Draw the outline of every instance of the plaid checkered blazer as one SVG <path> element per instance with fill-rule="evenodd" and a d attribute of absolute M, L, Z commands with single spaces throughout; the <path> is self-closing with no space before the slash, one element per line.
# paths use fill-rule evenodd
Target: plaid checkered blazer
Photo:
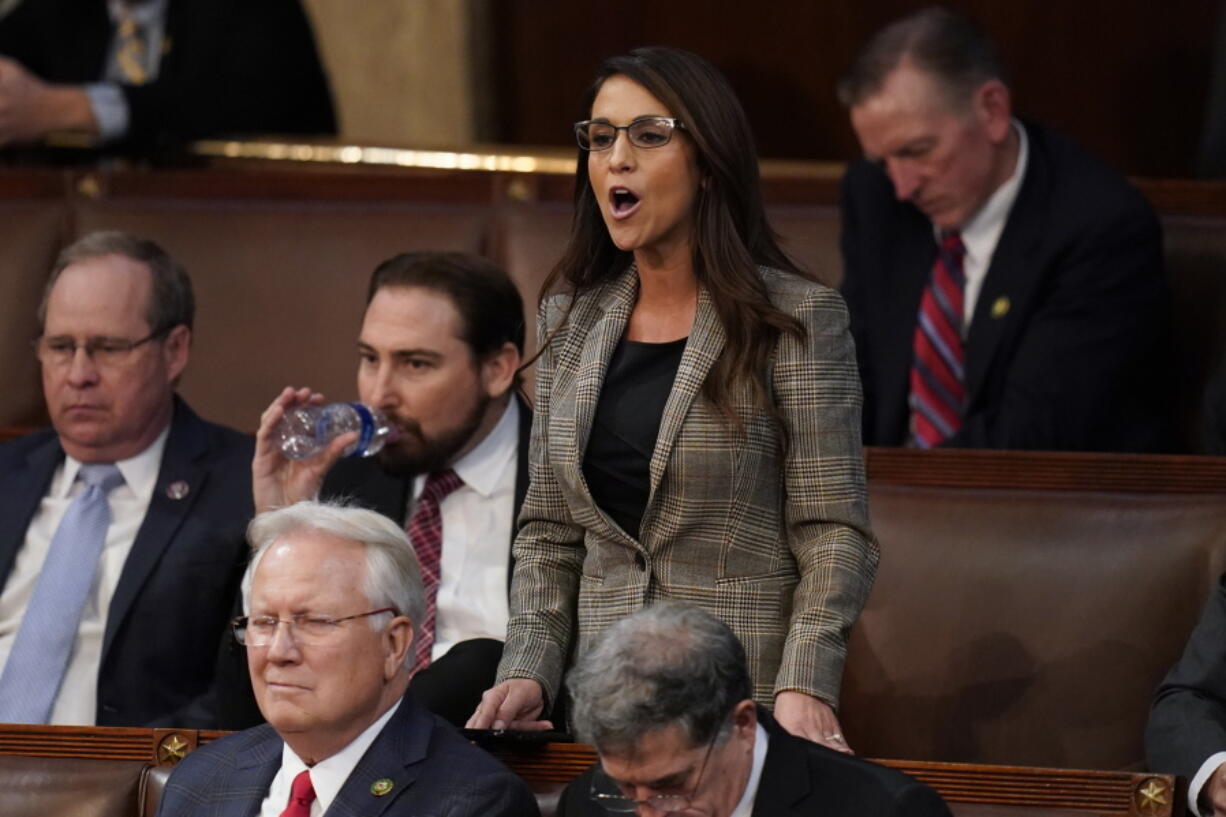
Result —
<path fill-rule="evenodd" d="M 734 392 L 734 405 L 745 426 L 741 434 L 699 392 L 725 345 L 725 334 L 708 292 L 701 290 L 696 315 L 664 412 L 650 467 L 650 494 L 636 541 L 595 505 L 583 477 L 582 462 L 608 362 L 625 329 L 637 296 L 638 273 L 633 268 L 576 299 L 565 323 L 566 295 L 544 302 L 537 327 L 542 341 L 557 330 L 538 362 L 529 488 L 518 524 L 508 634 L 498 679 L 527 678 L 539 681 L 549 702 L 556 701 L 564 669 L 607 625 L 655 600 L 666 598 L 697 603 L 725 621 L 745 645 L 757 701 L 770 704 L 776 691 L 799 690 L 837 705 L 849 629 L 862 608 L 876 573 L 878 550 L 869 528 L 860 436 L 861 393 L 846 309 L 835 290 L 771 268 L 760 270 L 772 303 L 804 324 L 806 339 L 783 335 L 774 351 L 768 382 L 789 437 L 786 457 L 777 421 L 754 404 L 747 385 Z"/>

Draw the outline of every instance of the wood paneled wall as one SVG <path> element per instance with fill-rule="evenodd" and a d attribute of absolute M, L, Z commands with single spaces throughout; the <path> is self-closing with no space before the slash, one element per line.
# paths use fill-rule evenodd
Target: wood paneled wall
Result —
<path fill-rule="evenodd" d="M 847 160 L 859 154 L 856 142 L 832 88 L 864 40 L 883 24 L 924 4 L 915 0 L 876 0 L 872 2 L 792 0 L 746 3 L 741 0 L 611 0 L 577 3 L 560 0 L 491 0 L 496 140 L 514 144 L 568 144 L 578 101 L 601 58 L 644 44 L 665 44 L 691 49 L 711 59 L 729 76 L 753 122 L 761 156 Z M 1019 112 L 1063 130 L 1130 175 L 1185 176 L 1192 173 L 1203 124 L 1219 2 L 1215 0 L 1114 0 L 1081 0 L 1069 3 L 1029 0 L 953 0 L 948 4 L 977 16 L 1000 43 Z"/>

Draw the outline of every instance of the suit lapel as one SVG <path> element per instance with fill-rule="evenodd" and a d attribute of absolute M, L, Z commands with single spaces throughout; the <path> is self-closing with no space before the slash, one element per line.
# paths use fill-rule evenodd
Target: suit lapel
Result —
<path fill-rule="evenodd" d="M 578 348 L 571 346 L 560 354 L 554 381 L 554 405 L 559 407 L 565 398 L 559 399 L 561 395 L 572 395 L 574 416 L 569 423 L 559 417 L 551 421 L 550 432 L 558 442 L 558 447 L 574 480 L 576 489 L 585 500 L 584 505 L 592 513 L 591 524 L 604 528 L 600 532 L 605 538 L 632 542 L 626 533 L 596 505 L 584 478 L 582 464 L 609 362 L 624 332 L 638 292 L 637 270 L 632 264 L 622 275 L 609 283 L 593 299 L 579 298 L 568 322 L 567 337 L 579 339 Z"/>
<path fill-rule="evenodd" d="M 324 817 L 378 817 L 408 792 L 419 776 L 421 764 L 425 762 L 434 725 L 428 713 L 413 703 L 411 697 L 407 697 L 359 761 L 326 813 Z M 385 788 L 385 794 L 375 794 Z"/>
<path fill-rule="evenodd" d="M 978 393 L 983 387 L 1002 339 L 1024 318 L 1025 306 L 1037 281 L 1034 271 L 1038 268 L 1031 260 L 1044 232 L 1045 204 L 1049 197 L 1051 181 L 1046 162 L 1032 131 L 1028 130 L 1030 149 L 1025 176 L 992 257 L 988 272 L 977 300 L 966 345 L 966 370 L 967 406 L 973 406 Z"/>
<path fill-rule="evenodd" d="M 0 590 L 2 590 L 12 569 L 17 554 L 23 546 L 29 524 L 46 492 L 49 481 L 63 458 L 63 452 L 54 434 L 49 434 L 47 439 L 27 455 L 23 468 L 4 474 L 0 474 L 0 519 L 8 521 L 0 530 Z"/>
<path fill-rule="evenodd" d="M 201 494 L 209 472 L 196 461 L 209 450 L 203 424 L 183 402 L 176 398 L 173 419 L 153 493 L 146 513 L 125 563 L 108 611 L 102 658 L 104 664 L 114 639 L 134 601 L 163 554 L 171 544 L 178 530 Z"/>
<path fill-rule="evenodd" d="M 234 768 L 227 777 L 225 789 L 219 795 L 222 801 L 213 813 L 227 817 L 257 817 L 274 778 L 281 767 L 283 743 L 272 726 L 265 724 L 248 733 L 250 739 L 243 745 L 235 746 L 231 753 L 235 759 Z"/>
<path fill-rule="evenodd" d="M 710 370 L 724 349 L 726 336 L 710 294 L 705 288 L 700 288 L 695 319 L 664 409 L 655 447 L 650 464 L 650 486 L 647 508 L 651 506 L 682 425 Z"/>

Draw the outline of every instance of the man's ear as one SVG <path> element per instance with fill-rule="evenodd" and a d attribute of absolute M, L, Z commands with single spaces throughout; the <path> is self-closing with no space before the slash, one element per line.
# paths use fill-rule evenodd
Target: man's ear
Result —
<path fill-rule="evenodd" d="M 734 729 L 739 731 L 744 729 L 755 730 L 758 722 L 757 717 L 756 705 L 753 700 L 747 699 L 739 702 L 732 711 L 731 718 Z"/>
<path fill-rule="evenodd" d="M 162 344 L 162 352 L 171 382 L 176 381 L 185 369 L 190 355 L 191 337 L 191 330 L 185 325 L 180 324 L 171 329 L 167 334 Z"/>
<path fill-rule="evenodd" d="M 414 642 L 413 628 L 409 619 L 404 616 L 397 616 L 390 621 L 383 633 L 383 642 L 385 654 L 384 662 L 384 674 L 385 680 L 390 681 L 405 667 L 405 662 Z"/>
<path fill-rule="evenodd" d="M 515 375 L 519 368 L 521 361 L 521 356 L 515 344 L 506 342 L 497 350 L 487 355 L 481 364 L 481 373 L 482 385 L 487 395 L 491 398 L 497 398 L 507 393 L 512 387 L 515 381 Z"/>
<path fill-rule="evenodd" d="M 1012 120 L 1011 96 L 1008 87 L 999 80 L 993 79 L 984 83 L 974 92 L 972 103 L 975 114 L 991 141 L 998 144 L 1004 141 L 1008 136 Z"/>

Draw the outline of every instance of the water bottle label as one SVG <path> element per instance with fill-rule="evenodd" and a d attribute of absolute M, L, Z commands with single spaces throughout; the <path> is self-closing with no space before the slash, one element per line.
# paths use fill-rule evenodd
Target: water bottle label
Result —
<path fill-rule="evenodd" d="M 353 457 L 360 457 L 364 456 L 373 438 L 375 430 L 375 423 L 373 415 L 365 404 L 358 402 L 348 403 L 356 412 L 361 421 L 361 427 L 359 439 L 348 456 Z"/>

